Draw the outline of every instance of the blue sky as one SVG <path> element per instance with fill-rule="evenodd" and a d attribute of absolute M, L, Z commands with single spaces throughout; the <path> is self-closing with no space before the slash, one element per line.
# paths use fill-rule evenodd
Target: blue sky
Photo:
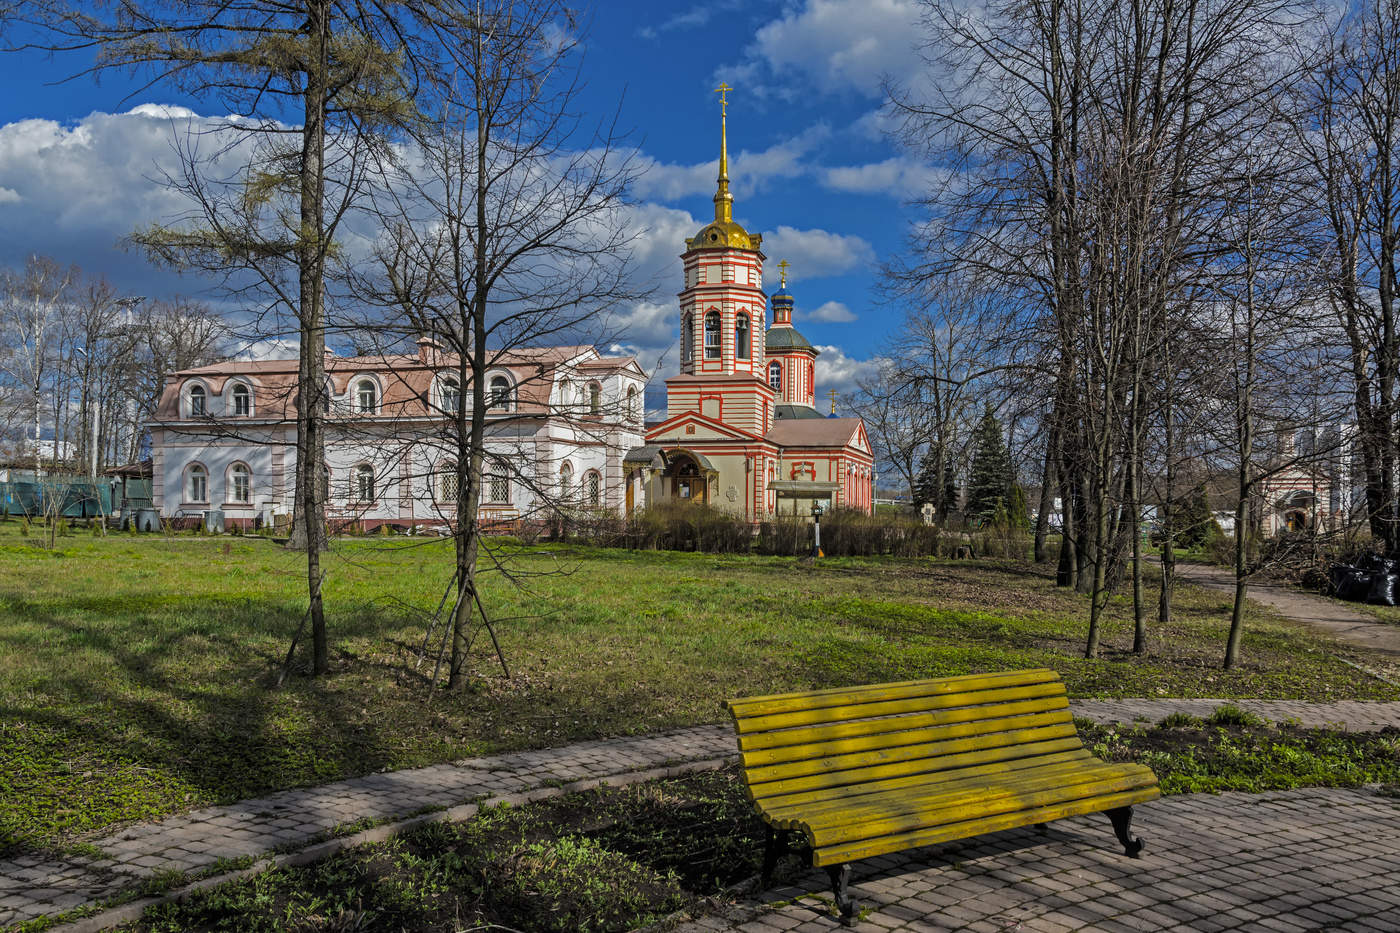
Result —
<path fill-rule="evenodd" d="M 626 312 L 628 344 L 650 368 L 675 340 L 681 241 L 710 218 L 718 144 L 718 102 L 712 89 L 722 80 L 730 84 L 729 137 L 736 219 L 765 236 L 769 289 L 776 287 L 776 261 L 787 258 L 798 303 L 798 327 L 818 346 L 830 348 L 819 362 L 819 391 L 848 389 L 899 323 L 900 310 L 886 307 L 877 292 L 880 263 L 902 247 L 911 214 L 905 203 L 925 189 L 932 172 L 900 152 L 882 132 L 880 78 L 907 80 L 919 69 L 917 12 L 911 0 L 797 0 L 785 3 L 715 1 L 707 3 L 608 2 L 586 10 L 583 110 L 602 117 L 621 105 L 620 122 L 647 170 L 638 183 L 635 221 L 643 232 L 637 262 L 658 284 L 653 302 Z M 139 91 L 117 76 L 59 82 L 82 65 L 76 58 L 0 55 L 0 78 L 8 92 L 0 98 L 0 263 L 14 264 L 32 249 L 104 274 L 128 294 L 199 294 L 205 283 L 149 267 L 139 254 L 122 250 L 115 241 L 138 226 L 172 218 L 185 206 L 177 194 L 160 188 L 155 178 L 171 157 L 169 116 L 148 104 L 182 105 L 204 116 L 217 115 L 211 105 L 158 88 Z"/>

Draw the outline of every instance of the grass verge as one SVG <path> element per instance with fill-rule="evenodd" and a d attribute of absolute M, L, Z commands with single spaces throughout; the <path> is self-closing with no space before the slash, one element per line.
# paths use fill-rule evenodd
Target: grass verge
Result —
<path fill-rule="evenodd" d="M 504 545 L 494 555 L 509 564 L 516 583 L 489 572 L 483 585 L 513 676 L 502 676 L 487 638 L 474 644 L 468 688 L 452 695 L 426 684 L 434 661 L 419 662 L 425 620 L 451 576 L 451 544 L 380 538 L 337 542 L 326 560 L 325 596 L 332 643 L 333 674 L 319 681 L 298 676 L 276 691 L 271 682 L 304 609 L 304 567 L 297 556 L 263 540 L 177 536 L 63 537 L 54 551 L 38 548 L 11 523 L 0 523 L 0 762 L 0 855 L 95 841 L 120 824 L 351 776 L 519 749 L 723 721 L 719 700 L 729 696 L 1041 666 L 1060 670 L 1073 696 L 1186 696 L 1327 699 L 1400 697 L 1400 690 L 1346 665 L 1369 660 L 1361 651 L 1341 650 L 1293 623 L 1262 611 L 1250 615 L 1239 669 L 1219 671 L 1229 613 L 1229 597 L 1181 585 L 1173 624 L 1151 630 L 1151 655 L 1131 655 L 1131 605 L 1115 597 L 1106 612 L 1102 658 L 1084 660 L 1085 597 L 1057 589 L 1045 567 L 1009 562 L 837 558 L 810 566 L 785 558 Z"/>

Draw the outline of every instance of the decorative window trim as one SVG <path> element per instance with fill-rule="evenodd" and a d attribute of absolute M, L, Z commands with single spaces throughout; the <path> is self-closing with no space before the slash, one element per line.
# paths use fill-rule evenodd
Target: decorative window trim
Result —
<path fill-rule="evenodd" d="M 635 385 L 629 385 L 626 392 L 626 401 L 625 416 L 628 422 L 635 423 L 638 419 L 638 415 L 639 409 L 637 404 L 638 392 Z"/>
<path fill-rule="evenodd" d="M 184 416 L 191 419 L 208 417 L 210 413 L 210 399 L 212 394 L 208 386 L 201 380 L 188 380 L 182 387 L 181 399 Z M 197 391 L 200 398 L 199 411 L 195 410 L 194 398 Z"/>
<path fill-rule="evenodd" d="M 593 380 L 587 384 L 587 396 L 588 414 L 599 417 L 602 413 L 602 386 L 600 382 Z"/>
<path fill-rule="evenodd" d="M 566 459 L 560 465 L 558 476 L 558 484 L 560 499 L 564 501 L 569 501 L 573 493 L 573 482 L 575 471 L 570 461 Z"/>
<path fill-rule="evenodd" d="M 515 412 L 518 401 L 517 390 L 517 384 L 512 374 L 508 370 L 498 369 L 487 373 L 484 381 L 487 391 L 487 412 Z M 500 395 L 496 383 L 503 378 L 506 387 L 504 395 Z"/>
<path fill-rule="evenodd" d="M 714 308 L 706 312 L 703 321 L 703 331 L 704 356 L 706 360 L 719 360 L 722 355 L 722 318 L 720 312 Z"/>
<path fill-rule="evenodd" d="M 602 506 L 604 497 L 602 477 L 598 469 L 590 469 L 583 474 L 581 494 L 589 507 L 597 508 Z"/>
<path fill-rule="evenodd" d="M 350 471 L 349 500 L 357 504 L 372 504 L 377 502 L 379 492 L 377 478 L 374 468 L 370 463 L 361 462 L 354 465 Z M 367 475 L 369 480 L 369 486 L 367 491 L 364 480 Z M 368 490 L 369 496 L 365 495 Z"/>
<path fill-rule="evenodd" d="M 448 416 L 456 416 L 456 399 L 449 399 L 448 382 L 455 384 L 456 392 L 459 397 L 463 394 L 461 381 L 456 373 L 437 373 L 433 385 L 433 406 L 441 414 Z"/>
<path fill-rule="evenodd" d="M 371 375 L 365 374 L 359 374 L 352 379 L 349 387 L 350 391 L 350 402 L 353 413 L 357 415 L 377 415 L 381 412 L 383 401 L 383 389 L 378 379 Z M 373 403 L 369 410 L 364 407 L 362 396 L 362 389 L 368 385 L 373 393 Z"/>
<path fill-rule="evenodd" d="M 193 461 L 185 466 L 182 477 L 182 501 L 192 504 L 208 505 L 211 501 L 210 490 L 210 470 L 200 461 Z M 196 496 L 192 481 L 197 474 L 201 477 L 203 485 L 203 496 Z"/>
<path fill-rule="evenodd" d="M 241 506 L 252 506 L 254 495 L 253 472 L 250 466 L 244 461 L 235 461 L 228 466 L 225 477 L 226 502 Z M 246 495 L 240 499 L 238 495 L 237 482 L 235 478 L 240 468 L 244 473 L 247 482 Z"/>
<path fill-rule="evenodd" d="M 745 360 L 751 359 L 752 338 L 753 332 L 749 315 L 741 311 L 735 318 L 735 349 L 736 359 Z"/>
<path fill-rule="evenodd" d="M 780 361 L 774 360 L 769 364 L 768 373 L 768 382 L 770 387 L 776 392 L 781 393 L 783 381 L 783 368 Z"/>
<path fill-rule="evenodd" d="M 233 417 L 252 417 L 255 411 L 255 394 L 251 385 L 242 380 L 232 381 L 226 388 L 225 393 L 228 400 L 228 414 Z M 239 404 L 240 398 L 246 399 L 246 410 L 239 412 Z"/>

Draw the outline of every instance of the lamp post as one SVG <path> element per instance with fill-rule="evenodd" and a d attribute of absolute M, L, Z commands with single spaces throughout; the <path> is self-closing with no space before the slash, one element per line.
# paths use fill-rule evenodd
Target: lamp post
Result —
<path fill-rule="evenodd" d="M 820 518 L 823 512 L 823 508 L 820 501 L 814 501 L 811 509 L 811 513 L 814 519 L 814 529 L 813 548 L 811 554 L 812 558 L 825 557 L 821 547 L 820 530 Z"/>

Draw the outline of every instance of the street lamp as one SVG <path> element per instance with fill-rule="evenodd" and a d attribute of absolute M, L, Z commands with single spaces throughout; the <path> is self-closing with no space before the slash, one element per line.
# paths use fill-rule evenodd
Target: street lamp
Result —
<path fill-rule="evenodd" d="M 820 532 L 820 518 L 823 512 L 823 507 L 820 501 L 814 501 L 811 509 L 811 513 L 814 519 L 814 529 L 813 548 L 811 554 L 812 558 L 825 557 L 821 547 Z"/>

